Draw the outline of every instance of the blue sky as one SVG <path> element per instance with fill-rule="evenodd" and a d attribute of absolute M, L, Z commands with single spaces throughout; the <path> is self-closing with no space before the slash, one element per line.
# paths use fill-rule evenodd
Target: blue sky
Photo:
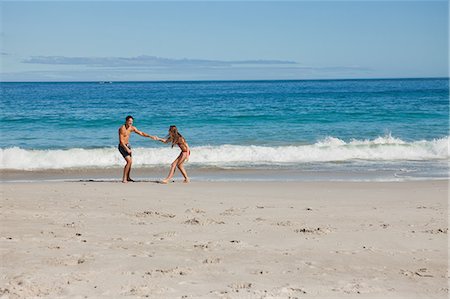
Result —
<path fill-rule="evenodd" d="M 84 1 L 40 2 L 2 1 L 1 6 L 1 81 L 119 81 L 287 79 L 382 78 L 417 77 L 448 77 L 448 1 L 443 1 L 346 1 L 312 2 L 308 1 L 273 2 L 269 1 L 225 2 L 140 2 Z"/>

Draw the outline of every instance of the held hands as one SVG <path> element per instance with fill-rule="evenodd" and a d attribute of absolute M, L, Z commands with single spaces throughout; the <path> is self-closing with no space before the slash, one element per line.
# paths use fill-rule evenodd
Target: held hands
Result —
<path fill-rule="evenodd" d="M 166 142 L 166 140 L 158 137 L 159 136 L 153 136 L 149 135 L 148 137 L 152 139 L 153 140 L 157 141 Z"/>

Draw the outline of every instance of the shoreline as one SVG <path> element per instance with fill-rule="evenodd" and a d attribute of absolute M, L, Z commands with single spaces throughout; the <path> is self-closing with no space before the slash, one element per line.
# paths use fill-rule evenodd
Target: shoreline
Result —
<path fill-rule="evenodd" d="M 407 173 L 395 172 L 391 170 L 365 171 L 354 171 L 343 168 L 330 170 L 292 169 L 283 168 L 275 169 L 268 169 L 260 168 L 248 169 L 200 168 L 194 167 L 187 169 L 189 177 L 194 181 L 207 182 L 263 182 L 267 181 L 282 182 L 394 182 L 423 181 L 449 181 L 449 177 L 442 176 L 411 175 Z M 35 170 L 28 171 L 20 170 L 0 170 L 0 183 L 17 182 L 53 182 L 64 181 L 68 182 L 77 181 L 114 181 L 121 180 L 123 168 L 105 168 L 61 169 Z M 169 167 L 161 167 L 143 168 L 132 168 L 132 177 L 137 181 L 143 182 L 156 181 L 166 177 Z M 181 174 L 177 170 L 173 179 L 177 181 L 182 179 Z"/>

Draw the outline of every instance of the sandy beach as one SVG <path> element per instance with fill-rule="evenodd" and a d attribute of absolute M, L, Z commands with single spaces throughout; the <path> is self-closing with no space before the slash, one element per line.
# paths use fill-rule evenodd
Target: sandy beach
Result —
<path fill-rule="evenodd" d="M 87 182 L 1 183 L 1 261 L 0 294 L 2 298 L 110 298 L 133 297 L 166 298 L 448 298 L 448 238 L 447 181 L 387 182 L 194 182 L 190 184 L 175 183 L 171 184 L 100 182 Z"/>
<path fill-rule="evenodd" d="M 0 1 L 0 290 L 0 299 L 115 299 L 128 298 L 183 299 L 450 299 L 449 244 L 450 142 L 449 1 L 11 1 Z"/>

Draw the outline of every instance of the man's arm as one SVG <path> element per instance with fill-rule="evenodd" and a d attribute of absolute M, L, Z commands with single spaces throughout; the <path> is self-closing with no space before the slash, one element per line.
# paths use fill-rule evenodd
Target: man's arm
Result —
<path fill-rule="evenodd" d="M 156 136 L 153 136 L 146 133 L 140 131 L 135 127 L 133 127 L 133 131 L 137 134 L 141 136 L 150 138 L 154 140 L 158 140 Z"/>

